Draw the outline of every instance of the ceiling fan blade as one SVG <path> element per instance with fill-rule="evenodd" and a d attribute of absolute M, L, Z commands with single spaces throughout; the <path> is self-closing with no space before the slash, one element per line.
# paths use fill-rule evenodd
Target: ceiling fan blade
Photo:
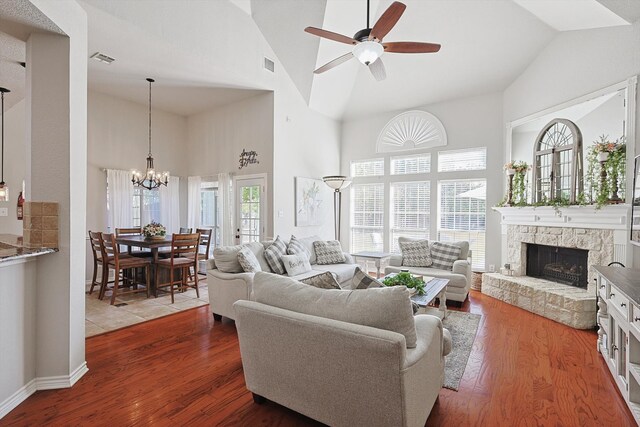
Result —
<path fill-rule="evenodd" d="M 304 31 L 311 34 L 324 38 L 343 43 L 351 45 L 357 44 L 359 42 L 352 38 L 336 33 L 322 29 L 314 27 L 307 27 Z"/>
<path fill-rule="evenodd" d="M 386 70 L 381 58 L 378 58 L 377 60 L 372 63 L 368 65 L 368 67 L 374 77 L 377 81 L 381 81 L 385 79 L 386 79 Z"/>
<path fill-rule="evenodd" d="M 440 44 L 417 42 L 389 42 L 387 43 L 383 43 L 383 47 L 385 48 L 385 52 L 400 53 L 432 53 L 440 51 L 441 46 Z"/>
<path fill-rule="evenodd" d="M 314 74 L 319 74 L 329 70 L 347 61 L 352 58 L 353 58 L 353 54 L 350 52 L 337 58 L 331 61 L 320 67 L 314 71 Z"/>
<path fill-rule="evenodd" d="M 381 41 L 396 24 L 402 15 L 406 8 L 406 5 L 397 1 L 392 4 L 389 7 L 381 16 L 375 24 L 372 29 L 369 36 L 369 41 L 375 38 Z"/>

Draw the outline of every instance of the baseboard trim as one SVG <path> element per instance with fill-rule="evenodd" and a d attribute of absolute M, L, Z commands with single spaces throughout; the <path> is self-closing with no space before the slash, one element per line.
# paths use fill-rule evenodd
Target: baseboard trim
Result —
<path fill-rule="evenodd" d="M 69 375 L 34 378 L 4 401 L 0 403 L 0 419 L 1 419 L 38 390 L 46 390 L 72 387 L 88 370 L 86 362 L 84 362 Z"/>
<path fill-rule="evenodd" d="M 86 362 L 83 362 L 80 366 L 73 371 L 70 375 L 55 376 L 47 377 L 39 377 L 36 379 L 37 385 L 37 390 L 44 390 L 66 388 L 73 386 L 88 370 Z"/>
<path fill-rule="evenodd" d="M 21 403 L 34 393 L 37 389 L 36 383 L 36 379 L 33 379 L 0 404 L 0 419 L 1 419 L 15 408 Z"/>

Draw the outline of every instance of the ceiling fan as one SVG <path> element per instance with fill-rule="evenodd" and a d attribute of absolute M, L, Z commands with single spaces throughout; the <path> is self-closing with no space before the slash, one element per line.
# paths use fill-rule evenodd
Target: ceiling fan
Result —
<path fill-rule="evenodd" d="M 358 31 L 352 38 L 326 30 L 308 26 L 305 31 L 311 34 L 353 46 L 352 51 L 333 60 L 315 70 L 314 74 L 319 74 L 329 70 L 355 57 L 362 63 L 367 66 L 376 80 L 380 81 L 386 79 L 386 73 L 384 65 L 380 57 L 384 52 L 403 53 L 434 53 L 440 50 L 441 44 L 418 42 L 382 42 L 383 39 L 396 24 L 406 9 L 406 5 L 397 1 L 390 5 L 371 29 L 369 25 L 369 0 L 367 0 L 367 28 Z"/>

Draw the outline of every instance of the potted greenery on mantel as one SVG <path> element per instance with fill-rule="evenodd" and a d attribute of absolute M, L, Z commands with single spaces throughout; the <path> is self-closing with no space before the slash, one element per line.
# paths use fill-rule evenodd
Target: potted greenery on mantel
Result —
<path fill-rule="evenodd" d="M 561 195 L 553 199 L 544 198 L 540 201 L 535 203 L 529 202 L 527 196 L 527 172 L 530 168 L 525 161 L 512 161 L 504 165 L 510 184 L 505 197 L 496 207 L 541 207 L 546 206 L 553 207 L 560 216 L 560 208 L 572 206 L 584 206 L 591 205 L 598 209 L 610 204 L 624 203 L 624 194 L 626 170 L 626 146 L 624 137 L 611 141 L 608 136 L 602 135 L 589 149 L 587 156 L 587 170 L 584 178 L 589 190 L 579 193 L 572 204 L 567 196 Z M 622 192 L 622 197 L 619 196 L 618 192 Z"/>

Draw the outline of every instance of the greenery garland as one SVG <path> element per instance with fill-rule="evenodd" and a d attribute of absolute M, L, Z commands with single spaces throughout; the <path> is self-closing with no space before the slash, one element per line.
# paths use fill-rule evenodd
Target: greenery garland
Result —
<path fill-rule="evenodd" d="M 617 184 L 619 194 L 624 201 L 624 196 L 626 177 L 626 145 L 623 137 L 611 142 L 608 136 L 602 135 L 590 148 L 587 155 L 587 180 L 590 190 L 590 198 L 597 208 L 600 208 L 608 203 L 612 193 L 615 184 Z M 598 160 L 598 154 L 604 152 L 608 153 L 608 159 L 603 163 L 607 174 L 607 178 L 603 183 L 600 177 L 603 165 Z"/>

